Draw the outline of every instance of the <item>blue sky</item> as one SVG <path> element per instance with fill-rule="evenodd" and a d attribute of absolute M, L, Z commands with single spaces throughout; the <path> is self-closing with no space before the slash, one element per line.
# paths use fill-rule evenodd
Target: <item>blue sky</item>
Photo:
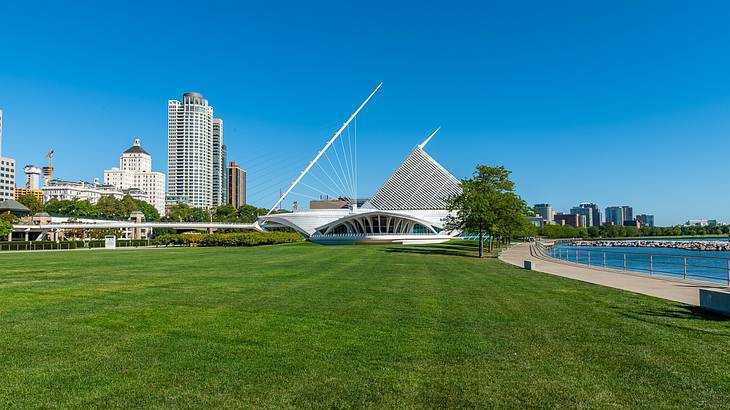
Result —
<path fill-rule="evenodd" d="M 477 163 L 504 165 L 512 170 L 520 194 L 528 203 L 549 202 L 562 211 L 581 201 L 593 201 L 602 206 L 632 204 L 636 213 L 654 213 L 658 224 L 678 224 L 690 218 L 715 218 L 730 222 L 727 187 L 730 122 L 730 2 L 666 1 L 461 3 L 457 2 L 316 2 L 239 4 L 232 2 L 118 2 L 114 6 L 93 2 L 5 2 L 0 13 L 0 107 L 5 112 L 3 155 L 15 157 L 19 164 L 43 164 L 46 149 L 53 144 L 58 178 L 90 180 L 117 163 L 119 154 L 138 136 L 152 156 L 154 169 L 166 172 L 166 104 L 189 90 L 203 93 L 224 121 L 229 156 L 249 171 L 250 201 L 268 207 L 373 87 L 383 80 L 383 88 L 358 118 L 358 195 L 371 195 L 405 156 L 437 126 L 444 127 L 426 150 L 459 178 L 470 174 Z"/>

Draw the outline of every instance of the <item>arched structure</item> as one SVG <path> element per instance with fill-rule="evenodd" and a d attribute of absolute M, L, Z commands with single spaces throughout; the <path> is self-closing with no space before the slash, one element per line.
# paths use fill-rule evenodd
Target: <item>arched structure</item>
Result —
<path fill-rule="evenodd" d="M 449 198 L 462 192 L 459 181 L 442 166 L 423 150 L 439 129 L 435 130 L 424 142 L 416 146 L 374 196 L 358 207 L 357 190 L 342 196 L 350 207 L 331 209 L 311 209 L 277 214 L 273 212 L 332 145 L 378 90 L 379 85 L 325 145 L 276 202 L 267 215 L 259 217 L 259 224 L 264 229 L 283 227 L 292 228 L 314 242 L 330 244 L 393 242 L 400 243 L 435 243 L 448 241 L 459 232 L 445 232 L 444 225 L 449 214 L 448 205 Z M 351 184 L 338 180 L 346 188 Z M 345 159 L 345 169 L 349 165 Z M 356 166 L 351 169 L 356 174 Z M 340 162 L 340 170 L 344 170 Z"/>
<path fill-rule="evenodd" d="M 354 235 L 387 234 L 398 235 L 437 234 L 442 231 L 442 228 L 422 219 L 406 215 L 381 211 L 374 211 L 370 212 L 355 213 L 330 223 L 318 228 L 314 235 L 341 235 L 345 234 Z"/>

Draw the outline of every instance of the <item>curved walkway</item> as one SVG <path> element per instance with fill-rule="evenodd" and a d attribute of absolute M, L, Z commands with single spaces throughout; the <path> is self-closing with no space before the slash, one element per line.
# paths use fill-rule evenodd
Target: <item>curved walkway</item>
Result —
<path fill-rule="evenodd" d="M 500 254 L 499 259 L 516 266 L 523 267 L 525 260 L 532 261 L 532 269 L 541 272 L 628 291 L 694 305 L 699 305 L 699 288 L 716 289 L 726 289 L 725 286 L 697 282 L 663 279 L 640 274 L 586 266 L 557 260 L 548 256 L 541 252 L 534 245 L 523 243 L 511 247 Z"/>

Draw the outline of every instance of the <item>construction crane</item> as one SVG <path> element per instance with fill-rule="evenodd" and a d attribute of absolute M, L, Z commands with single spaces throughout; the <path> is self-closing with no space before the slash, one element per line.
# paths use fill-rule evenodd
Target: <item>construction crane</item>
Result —
<path fill-rule="evenodd" d="M 52 147 L 50 147 L 50 149 L 46 156 L 49 160 L 49 165 L 45 167 L 42 168 L 44 179 L 44 186 L 48 185 L 53 175 L 54 170 L 53 165 L 53 161 L 54 151 Z"/>

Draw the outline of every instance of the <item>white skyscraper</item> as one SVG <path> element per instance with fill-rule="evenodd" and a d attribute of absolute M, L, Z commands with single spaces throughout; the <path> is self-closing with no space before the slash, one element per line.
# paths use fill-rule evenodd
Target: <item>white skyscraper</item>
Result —
<path fill-rule="evenodd" d="M 217 203 L 214 199 L 214 126 L 213 109 L 200 93 L 184 93 L 182 102 L 175 100 L 168 100 L 168 195 L 183 199 L 194 207 L 207 208 L 211 207 Z M 222 143 L 222 122 L 220 122 L 220 143 Z"/>
<path fill-rule="evenodd" d="M 2 110 L 0 110 L 0 201 L 8 199 L 14 199 L 15 193 L 15 175 L 16 165 L 14 159 L 5 157 L 2 156 L 2 143 L 3 131 L 2 127 L 3 121 L 2 114 Z"/>
<path fill-rule="evenodd" d="M 160 172 L 153 172 L 151 155 L 145 151 L 142 147 L 139 139 L 135 139 L 133 146 L 123 152 L 120 158 L 119 167 L 104 171 L 104 183 L 122 190 L 139 189 L 142 200 L 154 206 L 162 216 L 165 212 L 165 175 Z"/>

